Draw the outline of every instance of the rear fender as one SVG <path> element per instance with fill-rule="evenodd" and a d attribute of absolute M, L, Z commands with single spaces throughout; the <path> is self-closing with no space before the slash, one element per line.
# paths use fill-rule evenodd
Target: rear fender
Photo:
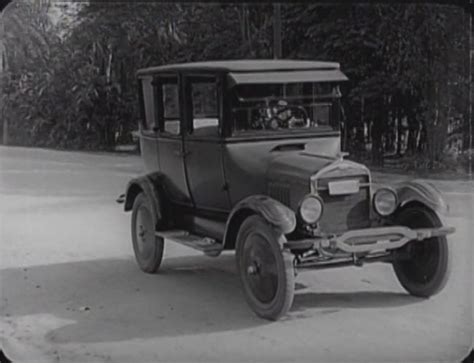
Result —
<path fill-rule="evenodd" d="M 143 192 L 152 205 L 152 211 L 154 219 L 158 225 L 162 224 L 164 220 L 163 213 L 163 203 L 161 189 L 162 191 L 162 177 L 161 173 L 151 173 L 153 174 L 144 175 L 133 179 L 128 183 L 125 196 L 124 210 L 128 211 L 132 210 L 135 199 L 139 193 Z"/>
<path fill-rule="evenodd" d="M 235 242 L 240 226 L 247 217 L 251 215 L 258 214 L 274 227 L 276 231 L 282 234 L 289 234 L 296 228 L 296 220 L 295 213 L 289 208 L 276 200 L 264 195 L 255 195 L 246 198 L 241 201 L 234 207 L 229 216 L 227 221 L 223 244 L 225 249 L 233 249 L 235 246 Z"/>
<path fill-rule="evenodd" d="M 400 210 L 408 204 L 411 203 L 420 203 L 437 213 L 439 215 L 447 215 L 449 211 L 449 206 L 438 189 L 430 183 L 420 180 L 411 180 L 413 181 L 403 182 L 394 187 L 397 193 L 399 202 L 398 210 Z"/>

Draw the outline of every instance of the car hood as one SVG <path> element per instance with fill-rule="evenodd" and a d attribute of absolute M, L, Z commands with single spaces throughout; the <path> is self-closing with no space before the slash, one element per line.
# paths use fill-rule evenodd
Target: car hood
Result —
<path fill-rule="evenodd" d="M 338 176 L 347 175 L 356 175 L 371 174 L 364 165 L 347 160 L 343 160 L 341 155 L 334 156 L 332 155 L 318 154 L 316 151 L 301 151 L 285 153 L 277 156 L 270 161 L 267 171 L 267 181 L 277 181 L 293 183 L 301 183 L 308 185 L 311 178 L 320 174 L 327 176 L 336 172 Z"/>
<path fill-rule="evenodd" d="M 284 180 L 288 179 L 295 180 L 309 181 L 310 177 L 326 166 L 332 163 L 337 159 L 333 157 L 318 155 L 314 153 L 302 151 L 296 152 L 289 152 L 279 155 L 272 159 L 268 166 L 267 177 L 271 180 Z"/>

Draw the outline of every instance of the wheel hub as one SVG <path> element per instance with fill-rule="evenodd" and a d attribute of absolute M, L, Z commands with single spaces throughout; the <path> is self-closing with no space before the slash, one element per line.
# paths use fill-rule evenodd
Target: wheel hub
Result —
<path fill-rule="evenodd" d="M 268 241 L 258 234 L 255 234 L 250 236 L 245 245 L 243 254 L 244 264 L 244 270 L 246 274 L 248 285 L 254 296 L 262 303 L 270 303 L 275 296 L 278 288 L 278 276 L 275 256 L 273 255 Z"/>
<path fill-rule="evenodd" d="M 151 217 L 148 211 L 144 208 L 139 208 L 137 215 L 137 219 L 136 223 L 137 227 L 136 233 L 137 239 L 137 245 L 139 253 L 144 257 L 148 257 L 151 252 L 150 247 L 152 246 L 152 242 L 154 237 L 152 233 L 151 234 L 152 228 L 152 222 Z"/>
<path fill-rule="evenodd" d="M 259 275 L 261 267 L 255 260 L 252 264 L 247 267 L 247 274 L 250 275 Z"/>
<path fill-rule="evenodd" d="M 138 234 L 144 244 L 146 241 L 146 235 L 147 231 L 145 227 L 142 225 L 140 225 L 139 228 L 139 232 Z"/>

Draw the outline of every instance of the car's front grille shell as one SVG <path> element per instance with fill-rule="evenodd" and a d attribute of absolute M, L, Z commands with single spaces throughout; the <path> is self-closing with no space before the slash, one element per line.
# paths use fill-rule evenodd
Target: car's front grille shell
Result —
<path fill-rule="evenodd" d="M 324 205 L 324 212 L 319 224 L 321 231 L 335 233 L 353 229 L 365 228 L 369 226 L 370 222 L 370 194 L 369 177 L 366 175 L 361 175 L 363 176 L 323 178 L 317 180 L 316 185 L 318 195 L 323 199 Z M 359 179 L 360 188 L 358 193 L 343 195 L 329 195 L 328 183 L 332 181 L 349 180 L 355 179 Z"/>
<path fill-rule="evenodd" d="M 268 192 L 271 197 L 287 206 L 290 206 L 290 187 L 288 184 L 284 183 L 273 182 L 268 184 Z"/>

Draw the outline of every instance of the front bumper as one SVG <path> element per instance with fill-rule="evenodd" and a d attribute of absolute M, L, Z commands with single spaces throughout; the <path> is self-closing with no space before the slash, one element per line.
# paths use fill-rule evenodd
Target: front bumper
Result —
<path fill-rule="evenodd" d="M 354 230 L 350 230 L 339 235 L 316 237 L 306 239 L 286 242 L 284 247 L 291 249 L 318 249 L 323 248 L 336 251 L 338 250 L 348 253 L 370 253 L 378 251 L 384 251 L 396 249 L 402 247 L 410 241 L 420 241 L 434 237 L 445 236 L 455 232 L 455 227 L 449 227 L 413 229 L 403 226 L 386 226 Z"/>

